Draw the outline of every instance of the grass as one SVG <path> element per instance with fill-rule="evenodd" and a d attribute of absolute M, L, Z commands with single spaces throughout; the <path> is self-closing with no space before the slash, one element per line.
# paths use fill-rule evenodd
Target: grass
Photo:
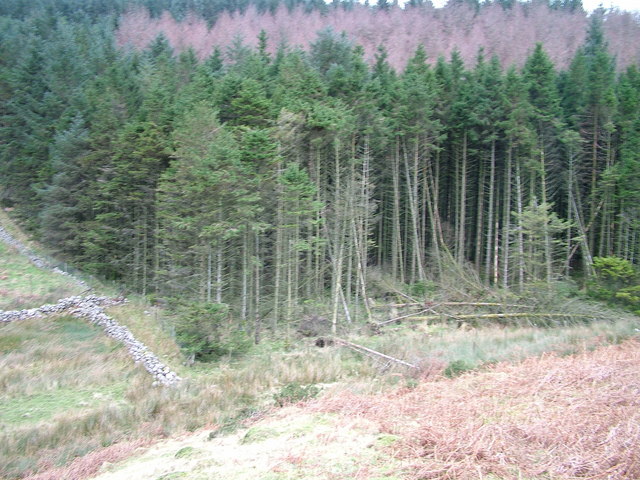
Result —
<path fill-rule="evenodd" d="M 0 242 L 0 310 L 14 310 L 37 307 L 46 303 L 55 303 L 61 298 L 80 294 L 84 289 L 77 284 L 73 279 L 34 266 L 30 261 L 2 242 Z"/>
<path fill-rule="evenodd" d="M 32 319 L 0 326 L 0 338 L 4 346 L 0 361 L 0 457 L 8 460 L 0 465 L 0 477 L 17 478 L 31 472 L 43 471 L 70 462 L 75 458 L 119 442 L 153 438 L 197 429 L 207 425 L 232 431 L 242 425 L 243 421 L 273 407 L 273 395 L 285 385 L 292 383 L 311 384 L 335 382 L 353 374 L 364 374 L 348 359 L 312 348 L 293 354 L 273 351 L 266 347 L 256 348 L 253 354 L 238 360 L 221 362 L 216 365 L 199 365 L 177 389 L 153 388 L 152 378 L 133 364 L 122 347 L 102 335 L 98 328 L 74 318 L 61 317 L 54 319 Z M 174 362 L 179 358 L 166 338 L 155 345 Z M 127 321 L 145 330 L 144 323 L 155 321 L 155 315 L 142 314 Z M 134 306 L 115 311 L 121 317 Z M 351 369 L 348 374 L 344 369 L 346 365 Z"/>
<path fill-rule="evenodd" d="M 150 376 L 132 365 L 122 348 L 102 336 L 96 328 L 73 318 L 61 318 L 54 321 L 37 319 L 3 326 L 0 332 L 0 345 L 4 345 L 0 375 L 3 426 L 0 436 L 0 455 L 10 459 L 0 476 L 17 477 L 29 471 L 43 471 L 85 454 L 89 458 L 106 446 L 122 442 L 132 442 L 196 430 L 206 426 L 226 436 L 271 411 L 290 385 L 317 386 L 322 390 L 346 384 L 352 392 L 381 392 L 396 384 L 410 390 L 419 387 L 421 381 L 408 371 L 394 366 L 383 368 L 375 361 L 343 348 L 316 348 L 311 340 L 298 341 L 298 348 L 291 351 L 293 340 L 282 343 L 265 341 L 240 358 L 225 358 L 214 364 L 198 364 L 190 368 L 178 365 L 180 356 L 169 334 L 164 333 L 162 315 L 135 299 L 128 305 L 113 308 L 108 312 L 142 338 L 186 379 L 178 389 L 152 388 Z M 607 321 L 576 324 L 551 328 L 504 326 L 488 326 L 480 328 L 457 328 L 453 325 L 408 325 L 386 329 L 380 335 L 356 337 L 352 340 L 388 354 L 421 365 L 420 378 L 439 378 L 450 365 L 462 366 L 455 375 L 467 369 L 490 365 L 503 360 L 518 361 L 553 350 L 562 354 L 591 349 L 600 344 L 617 343 L 637 332 L 638 321 L 631 317 L 621 317 L 617 322 Z M 82 467 L 87 471 L 97 471 L 97 465 Z"/>
<path fill-rule="evenodd" d="M 580 478 L 605 479 L 640 478 L 640 432 L 637 427 L 640 420 L 637 386 L 640 382 L 640 345 L 636 339 L 618 345 L 602 347 L 576 355 L 561 357 L 551 354 L 525 360 L 517 364 L 504 363 L 452 379 L 440 377 L 420 382 L 411 388 L 387 389 L 386 395 L 356 393 L 350 384 L 335 385 L 326 395 L 309 403 L 277 410 L 234 434 L 213 438 L 200 431 L 191 436 L 167 440 L 149 449 L 136 458 L 106 467 L 95 480 L 121 480 L 129 478 L 153 480 L 177 473 L 188 479 L 268 479 L 331 480 L 349 478 L 364 480 L 473 479 L 576 480 Z"/>
<path fill-rule="evenodd" d="M 118 433 L 107 434 L 109 419 L 121 416 L 132 407 L 125 397 L 130 379 L 145 375 L 130 361 L 124 348 L 106 337 L 99 328 L 78 319 L 67 317 L 48 319 L 31 319 L 0 326 L 0 337 L 3 348 L 0 357 L 0 456 L 7 460 L 0 465 L 0 477 L 14 478 L 32 470 L 61 463 L 95 448 L 117 441 Z"/>
<path fill-rule="evenodd" d="M 0 241 L 0 310 L 13 310 L 37 307 L 46 303 L 55 303 L 60 299 L 68 296 L 81 294 L 86 288 L 81 286 L 72 278 L 64 276 L 49 270 L 36 267 L 24 256 L 14 248 Z M 48 258 L 45 252 L 29 239 L 6 213 L 0 209 L 0 226 L 13 237 L 42 258 Z M 57 264 L 54 260 L 49 259 L 49 264 Z"/>
<path fill-rule="evenodd" d="M 398 326 L 389 326 L 382 329 L 379 335 L 374 336 L 364 335 L 352 338 L 353 341 L 391 356 L 420 366 L 423 376 L 440 374 L 449 368 L 448 373 L 456 373 L 504 361 L 518 362 L 531 357 L 553 352 L 565 355 L 582 352 L 603 345 L 620 342 L 637 335 L 640 330 L 640 318 L 625 312 L 612 311 L 578 299 L 562 298 L 563 309 L 599 318 L 601 320 L 572 320 L 570 316 L 564 321 L 550 323 L 544 322 L 538 326 L 529 322 L 511 323 L 503 325 L 492 323 L 474 325 L 465 323 L 459 326 L 457 322 L 428 323 L 406 322 Z M 379 370 L 404 372 L 403 367 L 372 360 Z"/>
<path fill-rule="evenodd" d="M 373 478 L 391 480 L 398 477 L 387 475 L 388 471 L 398 463 L 382 453 L 378 444 L 378 431 L 368 422 L 353 420 L 346 422 L 338 416 L 330 414 L 307 414 L 299 407 L 288 407 L 274 415 L 258 421 L 250 428 L 229 436 L 211 439 L 201 432 L 189 438 L 170 440 L 147 451 L 138 460 L 112 466 L 97 477 L 103 480 L 117 480 L 134 477 L 141 480 L 155 480 L 174 473 L 184 474 L 183 478 L 208 480 L 223 479 L 248 480 L 257 478 L 275 480 L 312 479 L 369 478 L 362 476 L 367 472 Z M 190 453 L 185 456 L 180 453 L 186 451 Z"/>
<path fill-rule="evenodd" d="M 114 318 L 122 325 L 127 327 L 137 339 L 148 346 L 150 350 L 171 367 L 179 370 L 182 362 L 182 355 L 171 334 L 171 327 L 170 322 L 163 310 L 159 308 L 150 306 L 144 299 L 136 296 L 130 296 L 126 304 L 106 309 L 106 313 Z"/>

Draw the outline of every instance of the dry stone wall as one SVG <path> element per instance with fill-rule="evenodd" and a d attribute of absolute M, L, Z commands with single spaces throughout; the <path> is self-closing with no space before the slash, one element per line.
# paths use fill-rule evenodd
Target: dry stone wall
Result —
<path fill-rule="evenodd" d="M 167 366 L 141 342 L 136 339 L 128 328 L 121 325 L 114 319 L 104 312 L 104 307 L 118 305 L 126 302 L 126 298 L 116 299 L 100 296 L 91 295 L 87 296 L 73 296 L 62 299 L 56 303 L 43 305 L 37 308 L 9 311 L 0 311 L 0 324 L 34 318 L 43 318 L 53 315 L 66 314 L 85 319 L 103 329 L 106 335 L 124 344 L 133 360 L 137 363 L 141 363 L 148 372 L 154 377 L 157 384 L 168 386 L 175 386 L 180 382 L 181 378 Z M 57 273 L 70 276 L 68 273 L 49 265 L 34 254 L 0 227 L 0 240 L 14 247 L 29 258 L 35 265 L 41 268 L 51 269 Z M 82 280 L 75 279 L 80 283 L 86 285 Z"/>
<path fill-rule="evenodd" d="M 73 279 L 77 284 L 89 290 L 92 288 L 87 283 L 80 279 L 57 267 L 51 265 L 35 254 L 27 247 L 17 240 L 0 225 L 0 240 L 18 250 L 23 255 L 26 257 L 37 267 L 50 270 L 58 274 L 66 276 Z"/>
<path fill-rule="evenodd" d="M 167 366 L 160 361 L 144 344 L 136 339 L 128 328 L 121 325 L 115 320 L 104 312 L 103 307 L 118 305 L 126 302 L 126 299 L 116 299 L 92 295 L 83 297 L 79 296 L 67 297 L 54 304 L 49 304 L 36 308 L 13 311 L 0 311 L 0 323 L 5 323 L 33 318 L 43 318 L 51 315 L 66 314 L 85 319 L 103 329 L 106 335 L 124 344 L 129 353 L 136 363 L 141 363 L 144 367 L 156 380 L 160 384 L 167 386 L 177 385 L 181 378 Z"/>

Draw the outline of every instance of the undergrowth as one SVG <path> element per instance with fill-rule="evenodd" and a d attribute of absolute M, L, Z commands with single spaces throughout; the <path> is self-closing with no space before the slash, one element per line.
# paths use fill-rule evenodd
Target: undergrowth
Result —
<path fill-rule="evenodd" d="M 73 458 L 119 442 L 162 437 L 207 426 L 218 434 L 225 434 L 242 426 L 245 421 L 279 406 L 314 397 L 328 384 L 349 384 L 352 391 L 383 391 L 393 384 L 415 388 L 422 379 L 440 376 L 457 376 L 469 370 L 502 361 L 518 361 L 547 352 L 572 353 L 588 350 L 607 343 L 616 343 L 637 334 L 638 318 L 610 312 L 600 321 L 565 321 L 535 326 L 530 322 L 502 324 L 461 323 L 454 320 L 432 323 L 406 321 L 385 327 L 376 335 L 363 334 L 349 336 L 351 341 L 418 366 L 417 371 L 337 346 L 316 348 L 312 338 L 299 338 L 290 330 L 254 346 L 242 357 L 226 356 L 213 363 L 197 363 L 189 368 L 179 364 L 181 357 L 171 337 L 169 320 L 159 311 L 134 298 L 130 304 L 110 309 L 109 313 L 126 325 L 184 377 L 182 384 L 174 389 L 151 387 L 152 380 L 141 368 L 135 367 L 120 346 L 102 336 L 99 329 L 73 318 L 36 319 L 0 327 L 2 429 L 0 433 L 0 456 L 8 460 L 0 469 L 0 475 L 10 478 L 68 463 Z M 574 309 L 587 311 L 596 307 L 575 301 Z"/>

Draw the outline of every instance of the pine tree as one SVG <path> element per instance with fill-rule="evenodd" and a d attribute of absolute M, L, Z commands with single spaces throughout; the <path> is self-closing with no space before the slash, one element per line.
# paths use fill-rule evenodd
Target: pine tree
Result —
<path fill-rule="evenodd" d="M 611 168 L 614 162 L 613 136 L 615 127 L 612 120 L 616 110 L 615 83 L 615 66 L 613 58 L 608 53 L 602 30 L 602 19 L 597 15 L 593 15 L 585 44 L 578 52 L 569 73 L 569 79 L 579 81 L 577 85 L 583 93 L 573 98 L 568 90 L 564 96 L 571 98 L 569 114 L 574 121 L 575 128 L 579 128 L 583 143 L 579 187 L 576 191 L 585 207 L 584 220 L 590 251 L 601 256 L 611 252 L 613 247 L 612 238 L 609 234 L 614 228 L 612 213 L 613 191 L 600 181 L 604 172 Z"/>
<path fill-rule="evenodd" d="M 246 221 L 254 216 L 259 200 L 256 190 L 256 179 L 242 162 L 239 148 L 232 134 L 220 124 L 215 113 L 206 105 L 195 105 L 190 115 L 183 119 L 175 134 L 177 145 L 175 155 L 176 160 L 162 177 L 158 189 L 160 193 L 159 206 L 160 223 L 163 234 L 164 251 L 163 266 L 169 295 L 176 296 L 183 292 L 197 297 L 202 301 L 219 303 L 232 301 L 225 294 L 236 282 L 231 272 L 233 258 L 228 255 L 240 237 Z"/>
<path fill-rule="evenodd" d="M 86 204 L 87 200 L 87 190 L 90 179 L 86 163 L 89 150 L 89 133 L 83 118 L 78 115 L 66 131 L 57 134 L 51 151 L 52 167 L 54 174 L 49 185 L 39 192 L 39 197 L 43 207 L 39 214 L 42 238 L 50 248 L 63 257 L 75 259 L 82 256 L 81 240 L 83 224 L 90 206 Z"/>
<path fill-rule="evenodd" d="M 540 44 L 537 44 L 533 54 L 527 59 L 523 74 L 528 87 L 529 101 L 532 107 L 532 121 L 535 126 L 537 140 L 536 153 L 537 158 L 531 161 L 528 165 L 527 173 L 529 177 L 530 204 L 547 206 L 551 207 L 555 192 L 566 190 L 566 182 L 573 182 L 573 178 L 565 179 L 565 186 L 559 182 L 563 177 L 563 166 L 560 139 L 563 127 L 561 120 L 560 100 L 558 96 L 555 68 Z M 545 241 L 546 279 L 549 284 L 553 279 L 553 260 L 552 235 L 550 231 L 542 232 Z M 548 228 L 548 223 L 542 222 L 542 228 Z M 529 245 L 529 249 L 534 247 Z"/>

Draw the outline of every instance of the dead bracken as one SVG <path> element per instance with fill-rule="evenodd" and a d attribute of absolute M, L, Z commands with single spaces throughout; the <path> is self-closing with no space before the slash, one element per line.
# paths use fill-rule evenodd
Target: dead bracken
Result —
<path fill-rule="evenodd" d="M 412 479 L 476 479 L 495 474 L 498 478 L 613 479 L 640 478 L 640 341 L 633 339 L 624 343 L 569 357 L 550 355 L 529 359 L 517 365 L 500 364 L 481 372 L 467 374 L 452 380 L 442 379 L 420 383 L 415 388 L 399 390 L 390 395 L 357 395 L 343 390 L 320 399 L 312 406 L 313 410 L 336 412 L 349 417 L 356 416 L 377 422 L 383 432 L 399 436 L 401 440 L 389 447 L 392 454 L 408 463 Z"/>

